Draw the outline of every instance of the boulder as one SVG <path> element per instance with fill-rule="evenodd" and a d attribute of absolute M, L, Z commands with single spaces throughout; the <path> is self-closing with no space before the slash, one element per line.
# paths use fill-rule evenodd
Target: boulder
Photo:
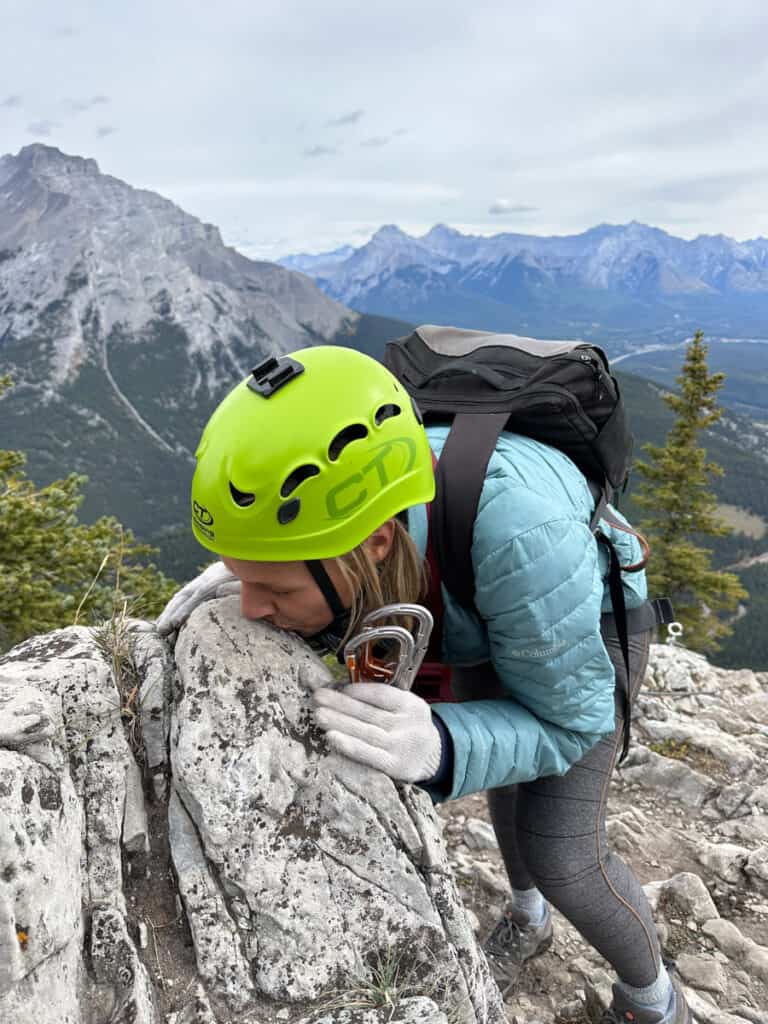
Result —
<path fill-rule="evenodd" d="M 96 631 L 76 627 L 29 640 L 0 659 L 0 1021 L 34 1018 L 37 1024 L 162 1024 L 217 1024 L 234 1016 L 245 1024 L 276 1020 L 276 1009 L 303 1009 L 308 1021 L 346 1020 L 348 993 L 369 989 L 386 965 L 397 991 L 397 1021 L 445 1023 L 448 1009 L 457 1024 L 502 1024 L 503 1006 L 454 881 L 435 808 L 423 789 L 400 784 L 331 752 L 313 720 L 312 688 L 334 683 L 328 669 L 300 638 L 239 617 L 237 598 L 200 607 L 183 628 L 173 653 L 148 624 L 126 621 Z M 165 877 L 177 888 L 175 915 L 164 915 L 146 899 L 162 891 Z M 163 956 L 165 943 L 182 950 L 186 933 L 194 961 L 184 974 L 178 958 Z"/>

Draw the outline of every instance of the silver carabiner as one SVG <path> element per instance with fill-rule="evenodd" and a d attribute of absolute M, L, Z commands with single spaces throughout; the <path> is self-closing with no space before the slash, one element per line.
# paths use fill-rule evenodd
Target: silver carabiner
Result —
<path fill-rule="evenodd" d="M 392 684 L 404 689 L 411 689 L 427 650 L 434 623 L 433 616 L 427 608 L 419 604 L 402 602 L 385 605 L 367 614 L 362 621 L 363 632 L 371 628 L 383 628 L 373 627 L 373 623 L 385 618 L 406 618 L 414 621 L 415 625 L 409 633 L 414 641 L 414 647 L 408 661 L 398 675 L 398 682 Z"/>
<path fill-rule="evenodd" d="M 409 688 L 409 671 L 413 660 L 416 647 L 414 638 L 410 631 L 400 626 L 385 625 L 378 627 L 367 627 L 350 639 L 344 647 L 344 656 L 351 682 L 383 682 L 401 688 Z M 397 658 L 393 659 L 376 657 L 373 652 L 373 646 L 376 642 L 393 640 L 398 644 Z"/>

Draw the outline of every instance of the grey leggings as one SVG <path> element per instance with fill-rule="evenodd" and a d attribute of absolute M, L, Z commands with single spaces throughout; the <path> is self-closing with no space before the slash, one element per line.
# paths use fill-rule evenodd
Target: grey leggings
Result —
<path fill-rule="evenodd" d="M 490 814 L 512 888 L 525 890 L 536 886 L 612 966 L 622 981 L 634 987 L 645 987 L 656 980 L 660 963 L 659 946 L 651 912 L 639 882 L 626 863 L 606 846 L 605 813 L 610 780 L 622 738 L 621 704 L 617 697 L 616 732 L 604 738 L 564 775 L 544 777 L 531 782 L 487 791 Z M 452 684 L 457 699 L 479 699 L 478 684 L 486 698 L 498 690 L 498 679 L 489 663 L 471 668 L 454 670 Z M 651 632 L 629 636 L 631 691 L 633 701 L 645 675 Z M 626 670 L 617 638 L 603 635 L 619 681 L 626 679 Z"/>

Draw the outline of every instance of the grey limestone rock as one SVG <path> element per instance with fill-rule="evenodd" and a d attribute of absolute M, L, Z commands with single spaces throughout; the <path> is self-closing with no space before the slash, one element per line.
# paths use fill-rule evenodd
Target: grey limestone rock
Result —
<path fill-rule="evenodd" d="M 231 968 L 243 978 L 245 965 L 250 965 L 256 989 L 272 998 L 293 1001 L 316 999 L 342 981 L 351 966 L 385 953 L 406 956 L 444 992 L 448 1003 L 466 1006 L 466 1021 L 501 1019 L 501 1002 L 457 892 L 431 801 L 418 787 L 397 785 L 388 778 L 331 752 L 313 722 L 311 693 L 305 683 L 314 656 L 301 641 L 268 625 L 240 619 L 236 599 L 229 598 L 197 608 L 175 645 L 180 688 L 170 732 L 173 785 L 210 868 L 202 914 L 184 894 L 201 973 L 231 1002 L 234 992 L 222 982 L 221 949 L 215 953 L 219 966 L 212 966 L 210 950 L 198 941 L 208 900 L 222 922 L 225 903 L 235 925 L 228 955 Z M 181 876 L 186 870 L 188 843 L 172 820 L 171 847 Z"/>
<path fill-rule="evenodd" d="M 90 954 L 96 985 L 96 997 L 94 1001 L 110 1024 L 161 1024 L 161 1019 L 156 1010 L 151 982 L 146 969 L 139 957 L 132 940 L 129 936 L 124 916 L 113 908 L 94 910 L 91 922 L 91 937 Z"/>
<path fill-rule="evenodd" d="M 681 801 L 692 807 L 701 807 L 707 799 L 713 796 L 718 790 L 717 785 L 708 777 L 679 761 L 648 751 L 647 760 L 641 764 L 635 764 L 623 769 L 622 778 L 629 783 L 636 782 L 645 787 L 661 791 L 670 799 Z"/>
<path fill-rule="evenodd" d="M 659 882 L 647 884 L 644 888 L 652 906 L 657 907 L 661 904 L 671 904 L 676 911 L 698 924 L 703 924 L 719 916 L 718 911 L 702 879 L 697 875 L 685 872 Z"/>
<path fill-rule="evenodd" d="M 697 858 L 702 865 L 710 870 L 719 878 L 733 885 L 737 885 L 743 882 L 745 866 L 750 855 L 748 849 L 734 844 L 723 844 L 705 843 L 697 851 Z"/>
<path fill-rule="evenodd" d="M 760 945 L 753 940 L 743 935 L 735 924 L 719 917 L 705 922 L 702 929 L 730 959 L 741 963 L 749 973 L 759 977 L 764 981 L 768 981 L 768 948 Z"/>
<path fill-rule="evenodd" d="M 0 1022 L 32 1018 L 36 1024 L 343 1024 L 503 1024 L 512 1020 L 553 1024 L 566 1011 L 576 1018 L 585 1004 L 597 1015 L 610 999 L 611 976 L 597 954 L 556 911 L 554 947 L 527 969 L 503 1006 L 479 946 L 510 894 L 481 796 L 435 807 L 419 787 L 399 785 L 330 751 L 314 724 L 312 691 L 334 681 L 328 667 L 297 637 L 240 618 L 236 599 L 226 598 L 196 610 L 171 650 L 148 623 L 129 621 L 123 634 L 73 628 L 34 638 L 0 658 Z M 638 717 L 637 736 L 689 737 L 668 759 L 637 742 L 609 793 L 608 832 L 615 850 L 643 867 L 665 955 L 675 958 L 697 1018 L 706 1024 L 756 1024 L 768 1002 L 768 844 L 763 745 L 768 739 L 768 676 L 721 671 L 685 651 L 652 648 L 648 682 L 656 691 Z M 360 997 L 385 962 L 396 969 L 398 997 L 386 1010 Z"/>
<path fill-rule="evenodd" d="M 178 640 L 175 659 L 148 623 L 127 622 L 121 635 L 75 627 L 32 639 L 0 658 L 0 1020 L 22 1019 L 32 1012 L 39 1024 L 161 1024 L 174 977 L 160 971 L 157 928 L 131 910 L 138 882 L 129 882 L 132 865 L 147 885 L 163 845 L 158 811 L 167 802 L 167 831 L 175 876 L 196 959 L 197 989 L 173 1009 L 177 1021 L 258 1023 L 264 998 L 273 1004 L 324 1003 L 381 955 L 401 957 L 415 987 L 401 993 L 402 1024 L 421 1019 L 443 1024 L 444 1014 L 427 992 L 434 992 L 467 1024 L 502 1022 L 501 1001 L 456 888 L 441 837 L 441 823 L 426 795 L 330 753 L 312 720 L 312 690 L 333 680 L 329 670 L 300 639 L 239 618 L 236 599 L 199 609 Z M 144 783 L 150 783 L 154 808 L 149 814 Z"/>
<path fill-rule="evenodd" d="M 754 885 L 764 894 L 768 895 L 768 844 L 763 844 L 752 851 L 748 853 L 744 867 L 745 872 L 751 879 Z"/>

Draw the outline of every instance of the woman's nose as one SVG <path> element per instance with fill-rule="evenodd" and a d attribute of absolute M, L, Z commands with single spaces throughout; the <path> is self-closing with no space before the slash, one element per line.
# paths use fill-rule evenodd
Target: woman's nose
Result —
<path fill-rule="evenodd" d="M 258 619 L 267 617 L 273 614 L 275 610 L 274 602 L 268 597 L 262 587 L 243 582 L 241 588 L 241 614 L 247 619 Z"/>

